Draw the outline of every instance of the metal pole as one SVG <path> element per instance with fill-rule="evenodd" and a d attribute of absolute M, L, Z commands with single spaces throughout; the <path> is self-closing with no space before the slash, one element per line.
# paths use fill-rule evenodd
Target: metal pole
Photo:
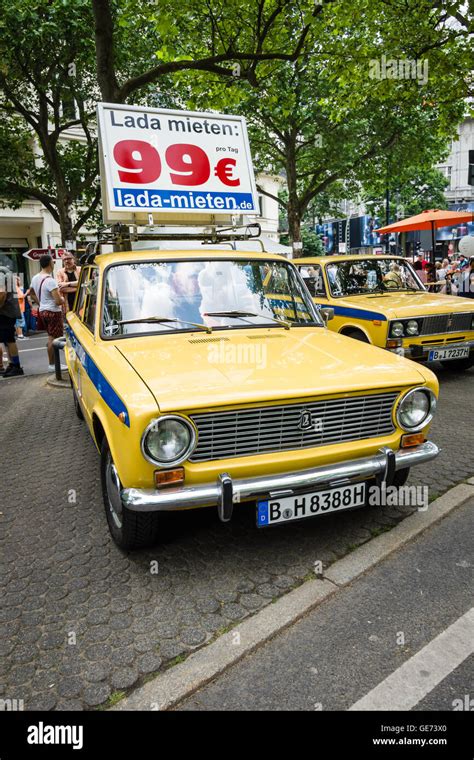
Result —
<path fill-rule="evenodd" d="M 432 250 L 431 263 L 434 264 L 435 262 L 436 242 L 435 222 L 433 221 L 431 222 L 432 236 Z"/>
<path fill-rule="evenodd" d="M 386 194 L 386 226 L 390 225 L 390 192 L 387 181 Z M 389 234 L 386 234 L 385 243 L 385 253 L 389 253 L 390 250 L 389 245 Z"/>
<path fill-rule="evenodd" d="M 57 338 L 53 341 L 54 357 L 55 373 L 56 379 L 60 381 L 62 380 L 61 367 L 60 355 L 59 351 L 63 349 L 66 343 L 66 339 L 63 337 Z"/>

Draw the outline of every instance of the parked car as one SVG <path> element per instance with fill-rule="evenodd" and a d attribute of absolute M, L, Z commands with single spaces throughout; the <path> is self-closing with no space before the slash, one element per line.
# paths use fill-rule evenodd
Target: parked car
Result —
<path fill-rule="evenodd" d="M 152 543 L 158 538 L 161 512 L 215 506 L 221 521 L 230 521 L 236 502 L 256 503 L 256 525 L 262 527 L 365 505 L 367 483 L 404 484 L 410 467 L 434 459 L 439 449 L 427 437 L 439 387 L 435 375 L 428 369 L 367 345 L 355 352 L 352 339 L 329 332 L 294 266 L 280 256 L 263 253 L 209 250 L 164 252 L 147 250 L 99 255 L 82 269 L 74 310 L 68 313 L 66 356 L 77 415 L 85 419 L 100 455 L 104 505 L 110 532 L 118 545 L 126 550 Z"/>
<path fill-rule="evenodd" d="M 323 308 L 334 308 L 334 319 L 329 327 L 333 331 L 382 348 L 421 363 L 440 361 L 449 371 L 464 371 L 474 365 L 474 302 L 470 299 L 429 292 L 409 262 L 402 257 L 374 255 L 338 255 L 294 260 L 316 305 Z"/>

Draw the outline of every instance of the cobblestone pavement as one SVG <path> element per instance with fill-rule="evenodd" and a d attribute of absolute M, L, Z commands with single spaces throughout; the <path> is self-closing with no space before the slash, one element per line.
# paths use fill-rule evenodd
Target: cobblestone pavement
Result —
<path fill-rule="evenodd" d="M 0 380 L 1 439 L 0 514 L 0 564 L 2 601 L 0 609 L 0 698 L 23 699 L 25 709 L 90 709 L 109 703 L 170 663 L 280 596 L 313 573 L 316 560 L 328 564 L 410 513 L 411 508 L 371 508 L 266 530 L 255 529 L 254 509 L 242 506 L 230 524 L 220 524 L 214 509 L 167 516 L 166 539 L 152 550 L 126 554 L 117 549 L 108 534 L 100 493 L 98 456 L 85 427 L 74 415 L 70 391 L 47 387 L 43 376 L 20 379 Z M 472 450 L 473 389 L 474 369 L 458 377 L 440 369 L 441 398 L 431 437 L 444 449 L 437 460 L 412 472 L 410 483 L 429 486 L 433 497 L 474 473 Z M 151 562 L 158 561 L 158 574 L 151 572 Z"/>

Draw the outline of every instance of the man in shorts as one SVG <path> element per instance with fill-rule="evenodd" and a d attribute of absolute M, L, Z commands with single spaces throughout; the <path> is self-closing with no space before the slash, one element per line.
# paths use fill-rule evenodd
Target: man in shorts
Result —
<path fill-rule="evenodd" d="M 0 376 L 6 378 L 24 375 L 24 372 L 21 366 L 16 343 L 15 330 L 16 321 L 21 315 L 16 290 L 16 283 L 14 274 L 8 268 L 0 266 L 0 344 L 6 344 L 9 359 L 9 363 L 6 369 Z"/>
<path fill-rule="evenodd" d="M 64 300 L 59 291 L 58 285 L 53 276 L 54 263 L 51 255 L 45 253 L 40 259 L 41 272 L 35 275 L 31 282 L 30 289 L 30 293 L 32 300 L 39 304 L 39 314 L 45 326 L 48 336 L 47 351 L 49 364 L 47 369 L 51 372 L 55 371 L 53 340 L 63 336 L 63 325 L 62 308 Z M 67 369 L 63 364 L 60 369 Z"/>

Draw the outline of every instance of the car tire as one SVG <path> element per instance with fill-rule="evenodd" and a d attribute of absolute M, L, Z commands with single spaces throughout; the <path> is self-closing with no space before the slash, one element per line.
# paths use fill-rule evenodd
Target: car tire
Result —
<path fill-rule="evenodd" d="M 395 472 L 392 485 L 399 487 L 403 486 L 406 482 L 408 478 L 410 472 L 410 468 L 405 468 Z"/>
<path fill-rule="evenodd" d="M 358 330 L 352 330 L 342 334 L 346 335 L 346 336 L 356 340 L 359 340 L 360 342 L 369 343 L 369 339 L 367 337 L 362 331 Z"/>
<path fill-rule="evenodd" d="M 81 408 L 73 383 L 72 379 L 70 376 L 71 390 L 72 388 L 74 406 L 76 415 L 77 416 L 79 420 L 83 421 L 84 419 L 84 415 Z"/>
<path fill-rule="evenodd" d="M 469 369 L 474 366 L 474 355 L 472 358 L 471 356 L 464 359 L 448 361 L 441 362 L 443 368 L 453 372 L 461 372 Z"/>
<path fill-rule="evenodd" d="M 104 435 L 101 448 L 101 480 L 104 505 L 108 526 L 113 539 L 119 548 L 127 550 L 142 548 L 154 544 L 158 538 L 159 524 L 159 513 L 155 512 L 135 513 L 123 506 L 120 495 L 121 485 L 112 457 L 108 443 Z"/>

